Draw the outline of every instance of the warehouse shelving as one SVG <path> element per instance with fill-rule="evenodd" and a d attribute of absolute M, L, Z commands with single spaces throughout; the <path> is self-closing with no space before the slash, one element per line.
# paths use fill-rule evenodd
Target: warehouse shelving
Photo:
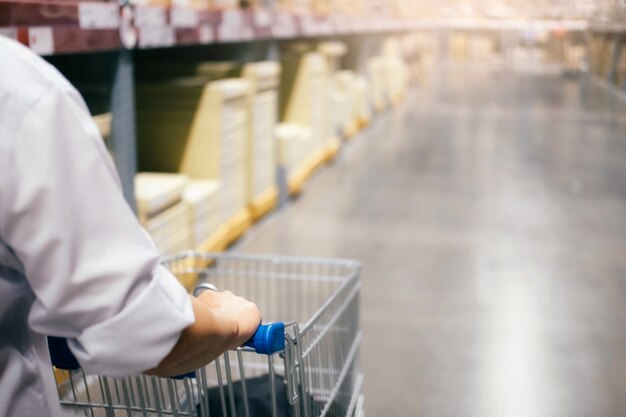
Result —
<path fill-rule="evenodd" d="M 244 61 L 281 60 L 281 45 L 294 40 L 303 40 L 319 47 L 318 41 L 341 40 L 348 43 L 348 58 L 335 57 L 336 62 L 343 60 L 357 74 L 374 78 L 373 72 L 380 72 L 376 99 L 368 109 L 352 112 L 349 119 L 329 122 L 328 132 L 315 132 L 317 123 L 305 122 L 315 136 L 325 136 L 306 156 L 287 171 L 281 163 L 276 164 L 283 176 L 279 175 L 275 184 L 248 197 L 246 205 L 223 220 L 221 225 L 197 248 L 204 251 L 222 251 L 239 238 L 257 221 L 290 196 L 301 194 L 307 182 L 319 170 L 337 157 L 344 142 L 357 136 L 358 132 L 368 126 L 376 114 L 398 105 L 403 99 L 403 89 L 390 85 L 402 77 L 389 77 L 390 63 L 376 63 L 368 69 L 368 58 L 383 49 L 383 36 L 415 32 L 431 34 L 435 43 L 441 43 L 446 33 L 470 34 L 533 31 L 603 34 L 613 41 L 609 79 L 618 80 L 622 35 L 626 30 L 626 24 L 578 20 L 448 19 L 413 20 L 381 16 L 359 17 L 354 15 L 297 13 L 276 9 L 253 8 L 220 10 L 216 9 L 200 10 L 188 7 L 132 6 L 109 2 L 62 0 L 49 1 L 0 0 L 0 34 L 14 38 L 54 63 L 62 62 L 66 57 L 107 55 L 115 64 L 108 87 L 109 116 L 105 116 L 106 128 L 111 132 L 107 142 L 119 171 L 126 199 L 135 205 L 134 176 L 138 170 L 137 125 L 135 106 L 137 67 L 148 54 L 191 49 L 191 55 L 217 47 L 215 56 Z M 340 69 L 334 63 L 331 72 Z"/>
<path fill-rule="evenodd" d="M 150 48 L 217 43 L 332 36 L 384 32 L 397 32 L 421 28 L 420 22 L 392 19 L 359 18 L 337 15 L 305 15 L 288 13 L 266 9 L 198 10 L 192 8 L 147 6 L 119 7 L 117 3 L 61 0 L 57 2 L 0 0 L 0 34 L 11 37 L 23 43 L 41 55 L 109 50 L 117 49 L 122 42 L 128 48 Z"/>

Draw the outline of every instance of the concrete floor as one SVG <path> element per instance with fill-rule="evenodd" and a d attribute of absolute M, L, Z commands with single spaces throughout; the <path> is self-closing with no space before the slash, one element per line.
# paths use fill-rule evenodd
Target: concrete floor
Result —
<path fill-rule="evenodd" d="M 591 81 L 565 80 L 557 75 L 526 74 L 497 71 L 444 72 L 430 88 L 417 89 L 400 109 L 388 114 L 345 149 L 340 161 L 313 181 L 301 198 L 254 231 L 240 246 L 239 251 L 355 258 L 363 261 L 362 324 L 364 335 L 362 361 L 366 379 L 366 412 L 368 416 L 558 417 L 626 415 L 626 101 Z"/>

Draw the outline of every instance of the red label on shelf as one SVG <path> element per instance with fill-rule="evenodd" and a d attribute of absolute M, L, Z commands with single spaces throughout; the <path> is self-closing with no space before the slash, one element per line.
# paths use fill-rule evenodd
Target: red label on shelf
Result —
<path fill-rule="evenodd" d="M 48 55 L 54 53 L 54 43 L 53 32 L 51 27 L 36 27 L 28 29 L 28 45 L 30 49 L 37 53 L 41 55 Z"/>
<path fill-rule="evenodd" d="M 80 28 L 85 29 L 115 29 L 119 27 L 119 6 L 115 3 L 100 3 L 82 2 L 78 4 L 79 24 Z"/>

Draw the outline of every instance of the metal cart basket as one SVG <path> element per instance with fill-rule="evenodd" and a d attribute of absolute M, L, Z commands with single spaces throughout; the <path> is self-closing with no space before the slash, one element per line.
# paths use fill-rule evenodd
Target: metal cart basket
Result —
<path fill-rule="evenodd" d="M 263 315 L 264 323 L 282 322 L 279 336 L 284 338 L 272 354 L 258 354 L 254 348 L 244 347 L 226 353 L 206 367 L 180 378 L 161 378 L 138 375 L 120 379 L 97 375 L 87 375 L 80 369 L 62 371 L 65 377 L 57 373 L 57 385 L 62 406 L 70 415 L 103 416 L 142 416 L 291 417 L 362 416 L 362 376 L 359 365 L 359 348 L 361 341 L 359 318 L 360 265 L 353 261 L 231 254 L 221 254 L 189 252 L 164 259 L 162 263 L 182 280 L 197 279 L 231 291 L 256 303 Z"/>

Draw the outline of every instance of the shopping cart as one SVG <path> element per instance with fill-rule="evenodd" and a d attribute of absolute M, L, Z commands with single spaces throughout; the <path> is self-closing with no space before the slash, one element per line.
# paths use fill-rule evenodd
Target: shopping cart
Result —
<path fill-rule="evenodd" d="M 363 416 L 362 376 L 359 364 L 359 349 L 361 341 L 359 318 L 360 265 L 353 261 L 231 254 L 215 254 L 189 252 L 164 259 L 163 263 L 182 280 L 196 278 L 202 283 L 209 283 L 221 289 L 227 289 L 256 303 L 269 326 L 261 326 L 256 336 L 257 342 L 251 341 L 243 347 L 227 352 L 206 367 L 179 378 L 162 378 L 140 375 L 118 379 L 99 375 L 86 375 L 77 364 L 53 351 L 53 364 L 65 370 L 57 373 L 57 385 L 61 405 L 70 415 L 103 416 L 155 416 L 288 417 Z"/>

